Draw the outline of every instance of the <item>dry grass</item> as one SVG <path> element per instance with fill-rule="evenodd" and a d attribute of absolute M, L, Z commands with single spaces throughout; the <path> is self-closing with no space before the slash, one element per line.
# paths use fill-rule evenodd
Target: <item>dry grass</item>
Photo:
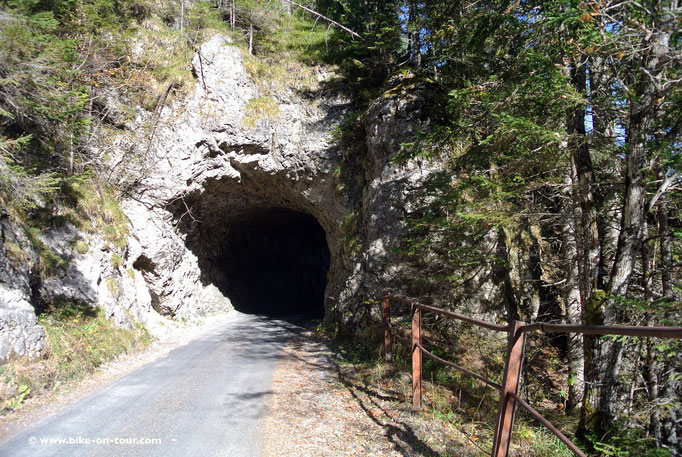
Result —
<path fill-rule="evenodd" d="M 280 115 L 279 103 L 272 97 L 266 96 L 260 96 L 252 99 L 246 104 L 244 116 L 242 120 L 243 125 L 248 128 L 254 128 L 262 120 L 270 121 L 278 119 Z"/>
<path fill-rule="evenodd" d="M 65 187 L 66 203 L 59 208 L 59 215 L 83 231 L 100 234 L 106 242 L 121 249 L 126 247 L 129 233 L 128 220 L 117 201 L 114 189 L 105 184 L 101 184 L 87 175 L 71 179 Z M 82 251 L 86 246 L 80 246 Z"/>
<path fill-rule="evenodd" d="M 65 383 L 79 379 L 92 372 L 99 366 L 121 354 L 137 351 L 149 345 L 152 338 L 145 328 L 140 324 L 136 324 L 130 329 L 121 328 L 110 322 L 99 308 L 95 310 L 71 304 L 61 304 L 58 308 L 39 316 L 39 324 L 45 329 L 47 342 L 45 354 L 37 360 L 17 359 L 0 366 L 0 397 L 2 415 L 21 407 L 24 399 L 56 388 Z"/>

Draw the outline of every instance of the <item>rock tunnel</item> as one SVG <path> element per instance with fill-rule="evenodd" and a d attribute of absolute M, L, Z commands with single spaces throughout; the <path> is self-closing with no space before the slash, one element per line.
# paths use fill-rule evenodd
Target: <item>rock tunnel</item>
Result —
<path fill-rule="evenodd" d="M 230 299 L 235 309 L 243 312 L 276 315 L 301 313 L 322 316 L 324 312 L 324 298 L 330 259 L 325 233 L 316 219 L 308 214 L 284 208 L 272 208 L 253 213 L 229 227 L 226 242 L 216 264 L 224 273 L 224 281 L 221 288 Z"/>
<path fill-rule="evenodd" d="M 325 295 L 331 258 L 327 234 L 311 209 L 303 204 L 300 196 L 269 185 L 258 185 L 244 176 L 239 184 L 229 179 L 208 183 L 201 193 L 188 196 L 182 204 L 176 203 L 175 208 L 170 208 L 177 218 L 183 220 L 177 225 L 186 235 L 186 245 L 198 258 L 202 282 L 214 284 L 232 303 L 235 309 L 241 312 L 277 316 L 303 314 L 313 317 L 324 317 Z M 186 208 L 192 208 L 192 215 L 186 214 Z"/>

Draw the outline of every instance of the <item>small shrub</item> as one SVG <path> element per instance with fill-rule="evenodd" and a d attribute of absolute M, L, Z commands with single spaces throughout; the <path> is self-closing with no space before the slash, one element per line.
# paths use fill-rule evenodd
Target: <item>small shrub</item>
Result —
<path fill-rule="evenodd" d="M 115 268 L 119 268 L 123 265 L 124 261 L 123 260 L 117 253 L 113 253 L 111 256 L 111 262 L 114 267 Z"/>
<path fill-rule="evenodd" d="M 242 122 L 245 127 L 254 128 L 261 119 L 274 120 L 280 116 L 280 111 L 278 102 L 274 98 L 266 96 L 262 96 L 251 99 L 247 104 L 245 108 L 246 111 Z"/>
<path fill-rule="evenodd" d="M 26 384 L 22 384 L 18 388 L 19 393 L 15 396 L 9 399 L 7 402 L 8 407 L 15 410 L 23 406 L 23 402 L 26 397 L 30 395 L 31 389 Z"/>
<path fill-rule="evenodd" d="M 87 241 L 81 239 L 77 239 L 72 245 L 73 248 L 77 253 L 82 255 L 87 253 L 90 251 L 90 247 Z"/>
<path fill-rule="evenodd" d="M 143 2 L 135 1 L 128 6 L 128 10 L 130 15 L 136 19 L 138 23 L 142 23 L 152 15 L 154 9 L 152 4 L 147 3 Z"/>

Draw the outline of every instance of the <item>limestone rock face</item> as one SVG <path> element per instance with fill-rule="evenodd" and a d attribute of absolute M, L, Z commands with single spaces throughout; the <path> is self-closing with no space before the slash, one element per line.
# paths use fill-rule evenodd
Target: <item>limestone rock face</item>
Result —
<path fill-rule="evenodd" d="M 168 87 L 153 113 L 140 111 L 137 121 L 127 123 L 119 138 L 102 145 L 115 165 L 117 183 L 128 195 L 121 205 L 130 223 L 128 244 L 124 249 L 108 246 L 100 236 L 82 233 L 68 225 L 41 233 L 42 242 L 69 262 L 66 267 L 45 278 L 36 273 L 37 254 L 17 229 L 3 228 L 25 257 L 11 261 L 6 242 L 0 254 L 0 361 L 12 355 L 36 355 L 44 346 L 44 334 L 36 322 L 34 309 L 46 302 L 65 299 L 102 307 L 120 325 L 130 325 L 132 317 L 152 325 L 163 317 L 184 319 L 233 308 L 227 292 L 239 286 L 230 272 L 239 271 L 234 259 L 236 233 L 243 237 L 263 214 L 276 215 L 286 211 L 312 216 L 325 232 L 328 258 L 317 263 L 329 265 L 324 303 L 325 318 L 347 326 L 362 326 L 363 320 L 379 310 L 371 303 L 385 286 L 400 289 L 407 271 L 391 250 L 407 233 L 402 219 L 414 209 L 413 194 L 440 165 L 412 160 L 397 165 L 392 162 L 401 145 L 430 124 L 421 91 L 429 88 L 408 89 L 400 80 L 388 82 L 391 89 L 371 106 L 365 124 L 361 128 L 366 154 L 355 158 L 352 173 L 344 173 L 350 161 L 335 135 L 351 110 L 351 103 L 331 73 L 317 71 L 315 83 L 305 88 L 287 86 L 265 92 L 249 75 L 244 66 L 241 50 L 219 34 L 203 44 L 191 62 L 197 85 L 190 94 L 183 97 L 168 97 Z M 75 252 L 74 239 L 87 241 L 88 252 Z"/>
<path fill-rule="evenodd" d="M 128 327 L 132 325 L 131 317 L 146 322 L 152 310 L 150 295 L 140 273 L 134 270 L 128 252 L 134 248 L 134 240 L 123 250 L 110 245 L 97 235 L 81 232 L 70 224 L 51 228 L 37 235 L 36 239 L 29 241 L 24 231 L 18 226 L 5 219 L 0 222 L 4 241 L 0 253 L 0 362 L 15 356 L 35 357 L 45 348 L 45 332 L 37 323 L 36 314 L 52 304 L 70 302 L 78 305 L 101 306 L 109 317 L 118 325 Z M 48 260 L 39 255 L 37 245 L 44 252 L 49 252 L 62 259 L 63 265 L 53 266 L 48 265 Z M 87 248 L 87 252 L 77 252 L 76 241 Z"/>
<path fill-rule="evenodd" d="M 20 356 L 27 355 L 33 357 L 37 356 L 45 348 L 45 332 L 37 323 L 35 312 L 32 306 L 25 296 L 15 289 L 7 289 L 4 285 L 0 285 L 0 360 L 5 360 L 13 356 Z"/>
<path fill-rule="evenodd" d="M 258 214 L 280 208 L 306 213 L 314 217 L 326 232 L 332 260 L 331 271 L 345 271 L 336 248 L 339 228 L 347 211 L 343 197 L 336 193 L 337 179 L 333 173 L 341 159 L 332 140 L 332 131 L 344 118 L 349 102 L 336 91 L 322 89 L 310 96 L 299 95 L 291 88 L 284 88 L 275 96 L 262 93 L 248 75 L 242 62 L 242 52 L 225 37 L 216 36 L 202 46 L 191 63 L 197 82 L 194 93 L 184 101 L 171 103 L 162 110 L 152 149 L 151 167 L 139 184 L 137 198 L 125 201 L 124 210 L 130 219 L 132 230 L 141 247 L 136 263 L 148 286 L 157 310 L 166 315 L 185 316 L 231 306 L 221 289 L 228 281 L 220 260 L 228 255 L 228 239 L 238 226 Z M 276 107 L 276 113 L 259 117 L 250 112 L 250 104 L 263 99 Z"/>
<path fill-rule="evenodd" d="M 0 362 L 10 357 L 23 355 L 36 356 L 45 348 L 45 337 L 44 330 L 37 323 L 35 312 L 30 302 L 32 293 L 31 287 L 32 283 L 31 278 L 36 274 L 31 270 L 37 259 L 35 252 L 31 249 L 30 242 L 22 231 L 4 215 L 0 217 L 0 238 L 2 242 L 0 246 Z"/>

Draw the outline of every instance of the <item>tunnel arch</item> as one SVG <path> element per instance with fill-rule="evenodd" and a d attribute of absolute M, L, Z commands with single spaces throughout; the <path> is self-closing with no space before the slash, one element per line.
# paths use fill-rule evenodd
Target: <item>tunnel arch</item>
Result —
<path fill-rule="evenodd" d="M 237 311 L 275 316 L 303 313 L 312 317 L 325 318 L 330 302 L 327 288 L 331 270 L 337 269 L 338 253 L 336 226 L 337 215 L 325 204 L 319 205 L 318 193 L 313 194 L 297 188 L 286 178 L 268 175 L 256 170 L 242 171 L 239 179 L 225 177 L 205 180 L 202 186 L 170 202 L 166 207 L 173 217 L 176 230 L 182 234 L 187 248 L 197 259 L 203 286 L 214 285 L 226 297 Z"/>

